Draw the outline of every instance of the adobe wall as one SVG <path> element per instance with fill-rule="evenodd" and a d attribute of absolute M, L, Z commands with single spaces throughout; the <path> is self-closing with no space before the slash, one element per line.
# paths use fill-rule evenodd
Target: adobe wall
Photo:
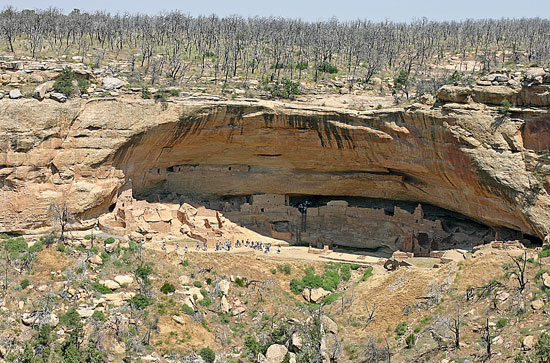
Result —
<path fill-rule="evenodd" d="M 347 201 L 335 200 L 321 206 L 308 208 L 305 217 L 295 207 L 288 205 L 288 196 L 268 194 L 251 196 L 251 203 L 240 204 L 240 211 L 232 211 L 225 214 L 230 220 L 269 236 L 286 240 L 292 243 L 318 245 L 320 241 L 331 244 L 356 248 L 378 248 L 382 245 L 386 250 L 412 252 L 421 256 L 429 256 L 430 251 L 456 247 L 468 248 L 492 240 L 494 233 L 489 227 L 480 226 L 473 230 L 463 231 L 459 228 L 453 233 L 449 233 L 444 230 L 441 220 L 426 219 L 420 203 L 412 213 L 395 205 L 392 212 L 382 209 L 349 206 Z"/>

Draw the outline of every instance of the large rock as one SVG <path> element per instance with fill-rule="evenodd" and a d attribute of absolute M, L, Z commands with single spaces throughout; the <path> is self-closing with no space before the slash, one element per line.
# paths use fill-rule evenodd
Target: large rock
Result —
<path fill-rule="evenodd" d="M 121 88 L 124 84 L 124 81 L 114 77 L 105 77 L 102 81 L 101 87 L 106 90 L 108 91 L 117 89 Z"/>
<path fill-rule="evenodd" d="M 265 362 L 268 363 L 281 363 L 284 361 L 285 357 L 288 352 L 288 349 L 284 346 L 279 344 L 275 344 L 270 346 L 267 350 L 265 357 L 266 358 Z"/>
<path fill-rule="evenodd" d="M 439 89 L 437 95 L 439 99 L 446 102 L 450 102 L 465 103 L 468 99 L 471 94 L 471 90 L 469 87 L 461 86 L 445 85 Z"/>
<path fill-rule="evenodd" d="M 20 90 L 18 89 L 14 89 L 9 92 L 9 98 L 12 99 L 18 99 L 22 97 L 22 94 Z"/>
<path fill-rule="evenodd" d="M 83 308 L 78 308 L 77 311 L 78 315 L 82 318 L 90 318 L 93 314 L 95 309 L 87 307 L 81 307 Z"/>
<path fill-rule="evenodd" d="M 224 295 L 228 295 L 229 290 L 230 286 L 230 282 L 226 280 L 221 280 L 218 284 L 218 286 Z"/>
<path fill-rule="evenodd" d="M 59 321 L 58 317 L 53 313 L 48 314 L 44 315 L 40 314 L 37 312 L 30 313 L 22 313 L 22 323 L 28 326 L 45 325 L 49 325 L 55 327 L 58 325 Z"/>
<path fill-rule="evenodd" d="M 329 295 L 330 295 L 330 291 L 327 291 L 322 288 L 317 288 L 311 289 L 307 288 L 303 291 L 302 295 L 305 300 L 309 302 L 318 303 L 325 297 Z"/>
<path fill-rule="evenodd" d="M 106 280 L 100 280 L 99 282 L 105 286 L 110 289 L 115 290 L 120 288 L 120 284 L 115 281 L 108 279 Z"/>
<path fill-rule="evenodd" d="M 118 284 L 123 285 L 128 285 L 132 284 L 134 280 L 132 276 L 128 275 L 118 275 L 114 277 L 114 279 Z"/>
<path fill-rule="evenodd" d="M 338 327 L 337 325 L 332 319 L 325 315 L 322 315 L 320 319 L 322 325 L 325 332 L 330 333 L 337 334 L 338 332 Z"/>
<path fill-rule="evenodd" d="M 50 98 L 53 100 L 63 103 L 67 101 L 67 96 L 65 96 L 65 94 L 60 93 L 56 92 L 52 92 L 50 95 Z"/>
<path fill-rule="evenodd" d="M 46 94 L 52 91 L 54 87 L 55 81 L 50 81 L 43 83 L 36 87 L 33 94 L 33 97 L 39 100 L 43 100 L 45 98 Z"/>
<path fill-rule="evenodd" d="M 230 310 L 230 306 L 228 301 L 225 295 L 223 296 L 222 297 L 220 303 L 220 308 L 223 313 L 228 313 Z"/>

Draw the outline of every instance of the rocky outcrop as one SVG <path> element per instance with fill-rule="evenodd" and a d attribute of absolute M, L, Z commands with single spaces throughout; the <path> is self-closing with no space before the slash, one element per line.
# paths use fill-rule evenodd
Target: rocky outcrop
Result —
<path fill-rule="evenodd" d="M 477 97 L 471 89 L 471 103 L 447 102 L 444 98 L 434 107 L 419 106 L 371 111 L 336 110 L 265 101 L 232 101 L 201 97 L 190 97 L 167 103 L 132 98 L 72 100 L 62 104 L 49 100 L 0 100 L 0 197 L 3 207 L 0 212 L 0 231 L 19 232 L 38 232 L 53 225 L 49 204 L 66 202 L 76 221 L 84 223 L 105 213 L 114 205 L 123 186 L 131 181 L 136 199 L 158 199 L 170 193 L 199 202 L 229 200 L 258 194 L 362 197 L 429 204 L 456 212 L 497 229 L 509 229 L 544 238 L 550 225 L 549 175 L 550 163 L 544 151 L 550 149 L 548 132 L 550 122 L 547 108 L 514 107 L 506 117 L 491 102 L 483 103 L 497 91 L 488 86 Z M 549 106 L 550 100 L 540 93 L 546 83 L 523 87 L 517 93 L 518 105 Z"/>

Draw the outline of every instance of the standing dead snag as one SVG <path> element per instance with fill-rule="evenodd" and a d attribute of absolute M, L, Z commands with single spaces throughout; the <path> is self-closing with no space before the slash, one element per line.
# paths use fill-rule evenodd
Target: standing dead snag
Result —
<path fill-rule="evenodd" d="M 491 348 L 492 341 L 492 337 L 490 333 L 490 329 L 489 320 L 487 317 L 486 322 L 486 327 L 485 327 L 482 339 L 486 343 L 486 347 L 487 359 L 490 359 L 492 355 Z"/>
<path fill-rule="evenodd" d="M 446 322 L 446 324 L 450 331 L 451 331 L 455 338 L 455 347 L 456 349 L 460 349 L 460 327 L 461 323 L 460 316 L 460 306 L 457 306 L 457 310 L 456 317 L 450 317 Z"/>
<path fill-rule="evenodd" d="M 377 304 L 375 302 L 373 305 L 372 309 L 369 309 L 369 305 L 368 300 L 365 304 L 366 306 L 367 318 L 364 325 L 363 329 L 366 329 L 370 323 L 374 320 L 375 316 L 375 313 L 377 308 Z"/>
<path fill-rule="evenodd" d="M 510 255 L 509 256 L 512 260 L 516 266 L 518 270 L 515 274 L 515 276 L 519 284 L 519 288 L 521 292 L 523 292 L 528 281 L 526 277 L 525 271 L 526 271 L 527 256 L 527 252 L 525 249 L 523 257 L 514 257 Z"/>
<path fill-rule="evenodd" d="M 60 231 L 59 242 L 63 243 L 65 240 L 65 234 L 68 223 L 69 223 L 70 215 L 67 205 L 65 203 L 62 205 L 58 205 L 53 202 L 50 206 L 50 210 L 53 215 L 54 222 L 60 225 Z"/>

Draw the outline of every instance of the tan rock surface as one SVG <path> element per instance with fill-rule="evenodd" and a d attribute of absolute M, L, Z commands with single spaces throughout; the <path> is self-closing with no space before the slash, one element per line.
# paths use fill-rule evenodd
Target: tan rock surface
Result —
<path fill-rule="evenodd" d="M 0 212 L 0 232 L 39 232 L 52 226 L 50 204 L 66 202 L 77 221 L 95 218 L 108 211 L 125 185 L 131 181 L 135 196 L 169 192 L 200 198 L 262 194 L 340 195 L 411 201 L 426 203 L 457 212 L 494 227 L 504 227 L 544 238 L 550 224 L 550 197 L 533 172 L 547 173 L 546 162 L 535 153 L 549 148 L 548 113 L 547 109 L 518 109 L 511 118 L 502 118 L 496 108 L 481 104 L 445 104 L 432 108 L 388 109 L 361 112 L 264 101 L 215 101 L 193 97 L 169 103 L 164 107 L 152 101 L 122 97 L 115 100 L 69 100 L 63 104 L 48 100 L 21 99 L 0 101 L 0 199 L 4 207 Z M 549 105 L 545 83 L 517 90 L 518 104 Z M 490 87 L 476 100 L 490 103 L 501 95 Z M 174 217 L 163 211 L 153 218 L 161 222 Z M 204 224 L 216 225 L 219 218 L 206 216 Z"/>

